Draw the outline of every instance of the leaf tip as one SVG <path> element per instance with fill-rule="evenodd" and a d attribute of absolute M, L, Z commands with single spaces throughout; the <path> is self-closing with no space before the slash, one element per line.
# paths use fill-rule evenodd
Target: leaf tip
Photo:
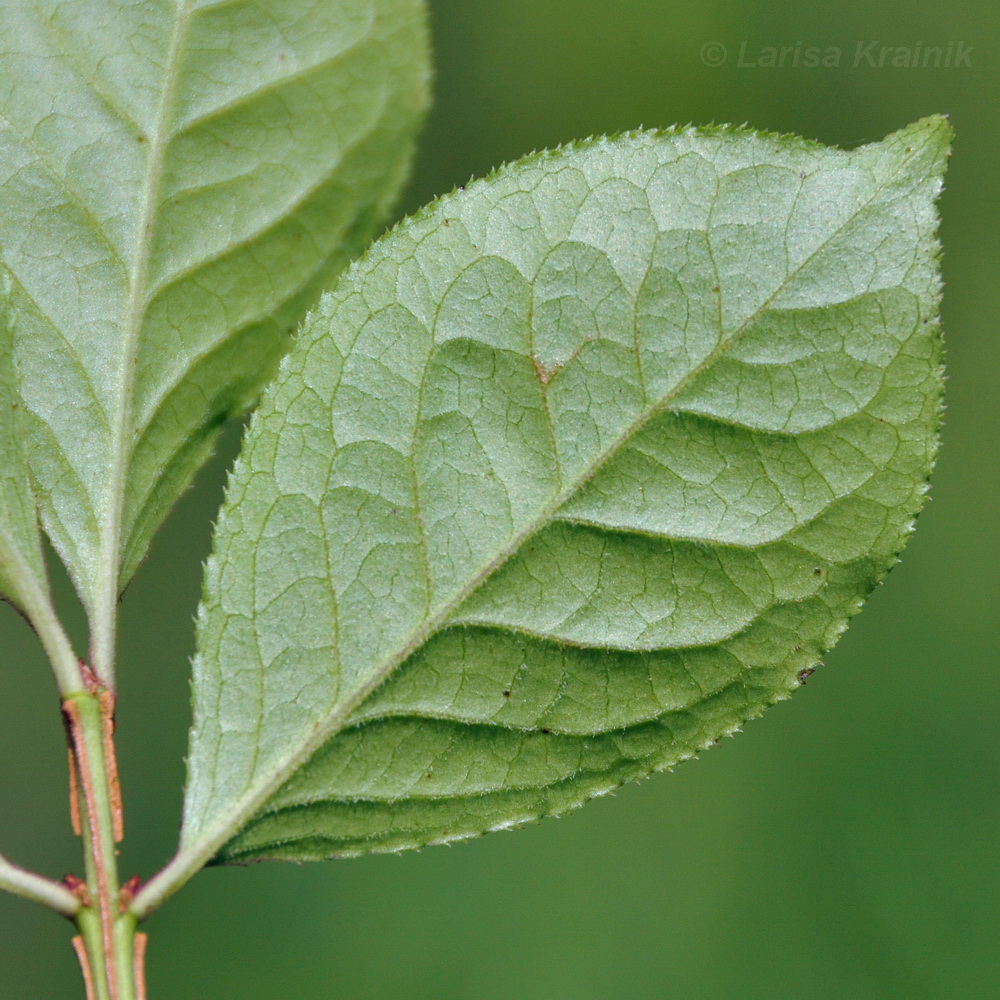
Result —
<path fill-rule="evenodd" d="M 930 158 L 926 174 L 939 178 L 943 176 L 951 153 L 954 135 L 949 115 L 937 113 L 920 119 L 908 125 L 887 137 L 886 142 L 896 141 L 903 144 L 907 159 L 914 163 Z"/>

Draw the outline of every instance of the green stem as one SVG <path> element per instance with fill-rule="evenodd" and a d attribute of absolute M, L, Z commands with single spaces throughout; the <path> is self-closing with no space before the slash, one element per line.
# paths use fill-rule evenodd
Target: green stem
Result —
<path fill-rule="evenodd" d="M 84 814 L 83 835 L 88 905 L 79 910 L 76 920 L 88 959 L 95 1000 L 138 1000 L 135 989 L 133 959 L 136 918 L 122 906 L 120 882 L 117 867 L 116 834 L 120 834 L 120 805 L 110 732 L 111 695 L 92 684 L 90 690 L 67 699 L 63 704 L 75 753 Z"/>
<path fill-rule="evenodd" d="M 45 906 L 73 919 L 81 908 L 81 903 L 66 886 L 50 880 L 14 865 L 0 854 L 0 888 Z"/>

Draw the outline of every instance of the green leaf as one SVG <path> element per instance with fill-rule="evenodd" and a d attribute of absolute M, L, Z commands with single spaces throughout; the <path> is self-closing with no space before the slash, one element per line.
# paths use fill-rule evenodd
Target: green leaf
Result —
<path fill-rule="evenodd" d="M 244 0 L 176 0 L 159 3 L 123 3 L 118 0 L 38 0 L 0 7 L 0 248 L 11 277 L 16 349 L 27 411 L 29 455 L 45 526 L 89 609 L 97 669 L 110 673 L 116 602 L 162 519 L 209 453 L 222 422 L 245 408 L 272 374 L 292 331 L 325 284 L 359 251 L 385 216 L 406 173 L 414 133 L 426 100 L 428 68 L 423 5 L 417 0 L 288 0 L 276 5 Z"/>
<path fill-rule="evenodd" d="M 935 451 L 941 385 L 935 209 L 951 131 L 943 118 L 930 118 L 852 153 L 730 127 L 642 132 L 529 157 L 437 202 L 378 242 L 312 314 L 251 424 L 219 521 L 199 620 L 189 781 L 178 870 L 204 860 L 301 859 L 397 849 L 458 839 L 559 812 L 694 754 L 794 690 L 893 564 L 921 504 Z"/>
<path fill-rule="evenodd" d="M 12 361 L 12 339 L 7 321 L 4 289 L 0 288 L 0 598 L 4 598 L 23 611 L 35 605 L 38 598 L 48 600 L 48 586 L 41 549 L 35 505 L 30 490 L 27 465 L 23 450 L 19 416 L 20 402 L 16 388 L 14 367 Z"/>

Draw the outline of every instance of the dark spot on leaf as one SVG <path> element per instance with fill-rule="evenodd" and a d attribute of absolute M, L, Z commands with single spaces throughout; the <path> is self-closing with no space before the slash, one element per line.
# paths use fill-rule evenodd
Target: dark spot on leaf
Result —
<path fill-rule="evenodd" d="M 511 691 L 507 689 L 504 689 L 502 693 L 505 698 L 510 697 L 511 695 Z"/>
<path fill-rule="evenodd" d="M 798 672 L 798 679 L 800 683 L 804 685 L 809 677 L 815 672 L 815 668 L 804 668 Z"/>
<path fill-rule="evenodd" d="M 818 577 L 822 576 L 823 572 L 822 568 L 821 567 L 817 567 L 813 569 L 813 574 Z"/>
<path fill-rule="evenodd" d="M 548 734 L 551 733 L 551 730 L 547 728 L 543 728 L 539 731 L 544 734 Z"/>

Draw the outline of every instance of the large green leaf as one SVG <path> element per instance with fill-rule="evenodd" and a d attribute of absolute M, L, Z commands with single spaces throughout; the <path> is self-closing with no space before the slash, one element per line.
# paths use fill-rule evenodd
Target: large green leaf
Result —
<path fill-rule="evenodd" d="M 852 153 L 729 127 L 643 132 L 530 157 L 441 200 L 379 241 L 314 312 L 253 420 L 219 520 L 199 621 L 189 779 L 181 851 L 174 872 L 206 860 L 324 857 L 454 840 L 557 812 L 696 753 L 794 689 L 897 558 L 923 497 L 936 443 L 940 388 L 936 211 L 950 131 L 943 118 L 930 118 Z"/>
<path fill-rule="evenodd" d="M 39 598 L 48 600 L 48 588 L 42 555 L 35 507 L 29 486 L 28 470 L 22 444 L 19 416 L 20 403 L 15 386 L 15 374 L 12 359 L 12 340 L 7 321 L 5 290 L 0 286 L 0 598 L 5 598 L 23 611 L 34 606 Z"/>
<path fill-rule="evenodd" d="M 290 333 L 326 281 L 362 248 L 398 191 L 425 99 L 428 70 L 423 5 L 417 0 L 157 0 L 36 0 L 0 5 L 0 249 L 13 279 L 12 301 L 23 398 L 30 415 L 29 454 L 45 525 L 90 611 L 97 669 L 110 674 L 115 603 L 165 514 L 210 450 L 221 423 L 253 399 L 288 345 Z"/>

